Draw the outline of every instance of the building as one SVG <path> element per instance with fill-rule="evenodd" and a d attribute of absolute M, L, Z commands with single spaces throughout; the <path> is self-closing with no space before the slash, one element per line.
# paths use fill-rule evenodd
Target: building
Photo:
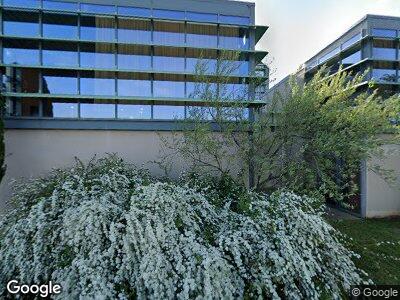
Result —
<path fill-rule="evenodd" d="M 185 118 L 192 107 L 208 105 L 203 100 L 189 97 L 195 84 L 195 67 L 200 58 L 205 58 L 209 63 L 210 74 L 215 69 L 218 56 L 223 52 L 239 52 L 238 68 L 224 88 L 230 91 L 246 92 L 248 116 L 252 115 L 252 110 L 265 103 L 264 95 L 251 79 L 256 75 L 256 67 L 268 53 L 255 50 L 255 46 L 267 30 L 267 26 L 255 26 L 255 3 L 224 0 L 111 0 L 66 0 L 62 1 L 44 0 L 2 0 L 1 11 L 1 50 L 2 93 L 8 103 L 5 117 L 7 162 L 7 174 L 0 195 L 9 195 L 7 183 L 11 178 L 35 176 L 71 162 L 75 156 L 85 159 L 108 152 L 116 152 L 137 164 L 156 159 L 160 147 L 157 132 L 161 131 L 165 134 L 179 126 L 175 120 Z"/>
<path fill-rule="evenodd" d="M 341 66 L 346 71 L 354 74 L 366 72 L 365 81 L 357 87 L 361 91 L 371 92 L 377 89 L 382 97 L 388 97 L 400 93 L 400 17 L 395 17 L 372 15 L 366 15 L 342 35 L 303 64 L 300 69 L 295 75 L 300 84 L 306 82 L 312 78 L 321 67 L 326 66 L 330 74 L 336 73 Z M 400 215 L 400 147 L 396 145 L 387 145 L 383 148 L 388 154 L 387 160 L 382 162 L 377 159 L 363 163 L 359 179 L 360 191 L 359 195 L 350 200 L 355 207 L 354 213 L 363 217 L 382 217 Z M 397 186 L 389 186 L 386 182 L 373 172 L 369 170 L 368 166 L 377 164 L 396 171 L 398 178 Z M 268 90 L 267 101 L 271 99 L 275 93 L 285 94 L 288 90 L 288 84 L 290 75 Z"/>

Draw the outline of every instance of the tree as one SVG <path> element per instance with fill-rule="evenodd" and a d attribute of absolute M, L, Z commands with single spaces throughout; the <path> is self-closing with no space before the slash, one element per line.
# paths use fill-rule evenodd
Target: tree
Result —
<path fill-rule="evenodd" d="M 168 147 L 186 159 L 191 167 L 202 167 L 223 174 L 232 173 L 232 158 L 239 159 L 241 174 L 249 169 L 254 177 L 252 189 L 267 191 L 286 188 L 302 194 L 330 197 L 339 200 L 352 195 L 357 191 L 356 179 L 360 169 L 360 162 L 375 156 L 383 156 L 380 146 L 389 143 L 399 143 L 399 123 L 393 122 L 398 116 L 400 109 L 400 99 L 397 95 L 389 99 L 382 99 L 377 93 L 359 92 L 357 88 L 364 80 L 364 74 L 349 74 L 341 69 L 335 74 L 330 76 L 326 75 L 325 69 L 320 70 L 310 81 L 304 84 L 292 77 L 288 89 L 288 93 L 277 94 L 250 123 L 239 114 L 226 114 L 224 110 L 231 111 L 246 106 L 247 98 L 236 93 L 230 94 L 222 90 L 210 88 L 213 82 L 225 83 L 231 80 L 234 69 L 233 59 L 220 58 L 218 64 L 224 67 L 218 68 L 213 79 L 209 77 L 204 68 L 207 62 L 200 63 L 197 69 L 198 84 L 196 98 L 206 99 L 215 113 L 207 120 L 200 115 L 192 117 L 185 123 L 190 124 Z M 391 171 L 375 168 L 388 181 L 391 177 Z M 235 99 L 232 110 L 225 108 L 228 99 Z"/>

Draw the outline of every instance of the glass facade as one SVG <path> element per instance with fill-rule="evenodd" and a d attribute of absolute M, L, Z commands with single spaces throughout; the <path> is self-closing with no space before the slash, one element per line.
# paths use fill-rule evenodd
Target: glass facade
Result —
<path fill-rule="evenodd" d="M 212 76 L 217 70 L 217 60 L 222 48 L 246 53 L 237 61 L 230 62 L 234 67 L 232 83 L 219 86 L 233 93 L 248 93 L 249 85 L 240 78 L 249 76 L 251 69 L 251 59 L 254 49 L 250 43 L 250 18 L 246 17 L 204 12 L 136 7 L 52 0 L 3 0 L 2 21 L 2 61 L 6 80 L 12 83 L 5 85 L 8 99 L 13 103 L 9 115 L 25 117 L 140 120 L 149 119 L 166 120 L 185 118 L 187 111 L 186 107 L 196 107 L 188 104 L 195 87 L 194 76 L 200 63 L 205 66 L 205 73 Z M 217 83 L 211 83 L 213 90 L 217 89 Z M 198 105 L 205 105 L 197 97 Z"/>

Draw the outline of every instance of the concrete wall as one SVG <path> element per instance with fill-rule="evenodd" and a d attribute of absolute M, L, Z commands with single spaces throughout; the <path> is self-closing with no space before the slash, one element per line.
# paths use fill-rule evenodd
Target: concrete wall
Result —
<path fill-rule="evenodd" d="M 160 155 L 161 142 L 159 134 L 164 137 L 172 136 L 170 132 L 134 131 L 110 131 L 102 130 L 96 131 L 64 130 L 7 130 L 5 134 L 6 152 L 6 162 L 7 168 L 6 175 L 0 187 L 0 212 L 7 208 L 6 201 L 10 198 L 11 192 L 10 180 L 33 177 L 47 174 L 51 169 L 74 164 L 74 157 L 87 161 L 95 155 L 103 156 L 107 153 L 116 153 L 123 158 L 139 167 L 143 166 L 151 171 L 153 175 L 164 175 L 159 167 L 150 162 L 159 159 Z M 184 168 L 184 163 L 177 158 L 175 163 L 173 176 L 178 176 Z"/>
<path fill-rule="evenodd" d="M 369 169 L 366 170 L 365 199 L 365 216 L 368 218 L 375 218 L 393 216 L 400 216 L 400 145 L 387 145 L 383 148 L 388 158 L 382 161 L 377 159 L 372 160 L 366 165 L 370 167 L 378 164 L 386 169 L 395 171 L 397 176 L 396 183 L 390 185 L 386 182 L 378 175 Z"/>

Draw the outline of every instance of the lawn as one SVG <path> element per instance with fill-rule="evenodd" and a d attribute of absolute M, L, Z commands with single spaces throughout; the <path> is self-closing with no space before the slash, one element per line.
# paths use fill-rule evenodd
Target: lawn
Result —
<path fill-rule="evenodd" d="M 361 259 L 356 261 L 357 265 L 369 274 L 374 283 L 379 284 L 400 284 L 400 219 L 387 219 L 383 220 L 330 220 L 330 223 L 337 229 L 352 239 L 351 244 L 351 249 L 361 255 Z"/>

